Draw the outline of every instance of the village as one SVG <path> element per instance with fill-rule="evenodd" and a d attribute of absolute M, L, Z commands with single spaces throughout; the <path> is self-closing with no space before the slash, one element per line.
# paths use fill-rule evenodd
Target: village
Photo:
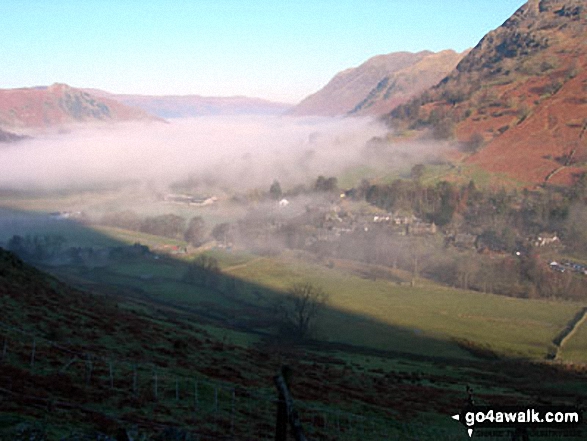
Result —
<path fill-rule="evenodd" d="M 535 250 L 547 256 L 544 264 L 551 272 L 587 275 L 587 267 L 581 263 L 556 257 L 564 247 L 557 233 L 544 231 L 525 237 L 515 236 L 506 241 L 495 232 L 473 227 L 468 223 L 451 223 L 441 226 L 430 220 L 419 217 L 409 207 L 386 210 L 369 201 L 355 198 L 357 189 L 337 190 L 334 179 L 319 178 L 313 190 L 298 194 L 282 194 L 280 190 L 252 201 L 248 198 L 230 197 L 192 193 L 169 193 L 158 196 L 156 203 L 183 205 L 202 221 L 195 241 L 187 237 L 186 219 L 172 213 L 148 218 L 128 212 L 106 215 L 96 223 L 177 239 L 186 239 L 186 244 L 147 244 L 156 255 L 194 255 L 208 249 L 249 250 L 262 254 L 275 254 L 286 248 L 306 251 L 328 258 L 339 256 L 354 258 L 352 252 L 341 251 L 350 248 L 362 249 L 360 260 L 377 262 L 381 260 L 375 255 L 383 252 L 369 251 L 369 246 L 394 248 L 399 241 L 415 240 L 463 253 L 467 252 L 490 256 L 525 256 Z M 78 250 L 69 250 L 68 257 L 72 262 L 102 264 L 109 258 L 109 250 Z M 208 223 L 210 210 L 231 209 L 239 205 L 242 215 L 233 221 L 218 224 Z M 72 210 L 49 213 L 49 218 L 56 221 L 68 220 L 85 223 L 95 223 L 84 211 Z"/>
<path fill-rule="evenodd" d="M 473 250 L 481 253 L 503 255 L 517 255 L 527 254 L 533 249 L 555 250 L 561 248 L 561 242 L 556 232 L 550 233 L 546 232 L 516 240 L 514 246 L 509 248 L 493 236 L 485 233 L 476 234 L 464 228 L 459 229 L 452 226 L 441 228 L 434 223 L 422 219 L 407 210 L 399 210 L 395 212 L 387 212 L 372 205 L 349 200 L 344 192 L 337 198 L 327 198 L 306 203 L 294 199 L 282 198 L 268 207 L 264 205 L 258 209 L 252 209 L 247 217 L 239 221 L 236 230 L 251 237 L 267 237 L 281 234 L 302 236 L 303 240 L 289 241 L 289 246 L 306 248 L 321 242 L 333 243 L 338 241 L 346 235 L 365 234 L 369 232 L 391 236 L 416 237 L 441 237 L 445 246 L 463 250 Z M 566 267 L 576 272 L 582 272 L 584 267 L 578 264 L 570 263 Z M 221 248 L 226 244 L 219 244 Z"/>

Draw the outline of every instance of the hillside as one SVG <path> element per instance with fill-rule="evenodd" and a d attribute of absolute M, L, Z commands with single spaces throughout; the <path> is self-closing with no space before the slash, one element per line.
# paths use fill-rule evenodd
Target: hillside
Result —
<path fill-rule="evenodd" d="M 99 90 L 87 89 L 89 93 L 117 101 L 127 106 L 139 108 L 151 114 L 164 118 L 190 117 L 208 115 L 240 115 L 244 114 L 261 115 L 276 115 L 284 112 L 292 106 L 288 104 L 274 102 L 256 98 L 238 96 L 232 97 L 205 97 L 197 95 L 173 96 L 134 95 L 126 94 L 113 94 Z"/>
<path fill-rule="evenodd" d="M 113 100 L 95 96 L 79 89 L 73 88 L 67 85 L 57 83 L 47 87 L 8 89 L 0 90 L 0 128 L 15 131 L 26 131 L 51 127 L 56 127 L 83 122 L 110 121 L 152 120 L 158 119 L 142 110 L 125 105 Z"/>
<path fill-rule="evenodd" d="M 296 372 L 292 390 L 309 440 L 451 439 L 463 429 L 444 416 L 449 409 L 459 410 L 465 398 L 465 384 L 483 392 L 482 400 L 499 403 L 532 402 L 537 395 L 561 404 L 585 396 L 583 371 L 520 360 L 529 351 L 540 358 L 579 308 L 579 304 L 513 299 L 437 286 L 424 281 L 412 287 L 400 282 L 410 274 L 400 269 L 390 280 L 383 274 L 368 276 L 370 266 L 336 258 L 330 267 L 297 250 L 269 256 L 217 250 L 206 255 L 218 257 L 219 271 L 207 281 L 186 281 L 187 257 L 167 253 L 176 241 L 126 230 L 100 229 L 101 238 L 95 230 L 74 231 L 75 221 L 63 218 L 57 225 L 68 244 L 62 259 L 42 244 L 58 243 L 49 236 L 29 236 L 25 239 L 35 251 L 13 239 L 6 242 L 55 276 L 31 267 L 13 254 L 0 249 L 0 355 L 0 438 L 16 441 L 35 439 L 110 439 L 103 436 L 84 437 L 78 433 L 94 431 L 111 436 L 135 427 L 148 436 L 116 439 L 190 439 L 164 435 L 169 430 L 204 441 L 230 435 L 234 439 L 255 440 L 274 435 L 275 418 L 273 375 L 286 363 Z M 301 344 L 274 324 L 280 313 L 275 308 L 290 283 L 303 280 L 329 290 L 330 298 L 319 324 L 321 338 Z M 152 251 L 136 242 L 156 238 Z M 52 435 L 32 437 L 32 431 L 37 429 Z M 511 362 L 501 350 L 506 349 L 517 358 Z M 368 439 L 361 421 L 369 428 Z"/>
<path fill-rule="evenodd" d="M 393 110 L 387 119 L 395 128 L 432 128 L 435 136 L 440 139 L 455 137 L 466 145 L 468 152 L 473 154 L 465 160 L 493 173 L 500 173 L 523 182 L 540 183 L 570 184 L 587 163 L 587 63 L 587 7 L 582 0 L 530 0 L 501 26 L 486 35 L 441 83 Z"/>
<path fill-rule="evenodd" d="M 21 140 L 26 139 L 26 136 L 23 136 L 19 135 L 0 129 L 0 143 L 5 143 L 5 144 L 17 142 Z"/>
<path fill-rule="evenodd" d="M 348 69 L 337 74 L 324 88 L 300 102 L 290 113 L 294 115 L 318 115 L 331 116 L 347 114 L 382 114 L 388 112 L 399 104 L 406 102 L 409 98 L 437 83 L 451 71 L 462 57 L 462 54 L 449 50 L 436 53 L 425 51 L 416 53 L 400 52 L 376 56 L 355 68 Z"/>

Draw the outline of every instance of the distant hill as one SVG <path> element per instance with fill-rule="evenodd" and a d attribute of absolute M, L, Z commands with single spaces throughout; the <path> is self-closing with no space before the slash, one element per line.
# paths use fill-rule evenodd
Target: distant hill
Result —
<path fill-rule="evenodd" d="M 19 141 L 27 138 L 27 136 L 18 135 L 10 132 L 5 131 L 1 129 L 0 130 L 0 143 L 6 143 L 4 144 L 17 142 Z"/>
<path fill-rule="evenodd" d="M 349 114 L 383 114 L 443 79 L 458 63 L 463 55 L 450 50 L 437 53 L 426 51 L 416 53 L 400 52 L 376 56 L 357 67 L 348 69 L 339 73 L 323 88 L 314 94 L 307 97 L 289 112 L 294 115 L 316 115 L 331 116 Z"/>
<path fill-rule="evenodd" d="M 568 184 L 587 166 L 587 6 L 583 0 L 530 0 L 500 27 L 488 33 L 478 44 L 441 83 L 393 110 L 388 117 L 389 123 L 398 128 L 431 128 L 438 138 L 455 138 L 469 145 L 472 154 L 467 161 L 493 173 L 501 173 L 526 182 Z"/>
<path fill-rule="evenodd" d="M 150 120 L 158 119 L 140 109 L 131 107 L 110 99 L 93 95 L 83 90 L 77 89 L 64 84 L 54 84 L 47 87 L 24 88 L 14 89 L 0 89 L 0 128 L 12 131 L 21 131 L 66 125 L 83 122 L 110 121 Z"/>
<path fill-rule="evenodd" d="M 281 114 L 290 108 L 291 104 L 280 103 L 254 98 L 240 96 L 230 97 L 205 97 L 196 95 L 174 96 L 162 96 L 115 94 L 95 89 L 85 89 L 90 93 L 120 102 L 125 105 L 135 107 L 162 118 L 170 118 L 212 115 L 238 115 L 242 114 L 271 115 Z"/>

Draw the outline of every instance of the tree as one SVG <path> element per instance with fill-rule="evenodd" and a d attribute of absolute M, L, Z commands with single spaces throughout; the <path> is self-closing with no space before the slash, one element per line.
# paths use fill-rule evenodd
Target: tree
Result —
<path fill-rule="evenodd" d="M 440 226 L 443 226 L 451 222 L 452 218 L 457 206 L 457 198 L 458 192 L 454 185 L 446 181 L 442 181 L 437 184 L 435 188 L 440 199 L 440 205 L 432 217 L 435 223 Z"/>
<path fill-rule="evenodd" d="M 25 260 L 42 261 L 55 257 L 61 252 L 62 246 L 66 243 L 66 239 L 60 235 L 56 235 L 32 236 L 28 235 L 24 237 L 15 234 L 8 242 L 8 249 L 16 254 L 21 258 Z"/>
<path fill-rule="evenodd" d="M 10 252 L 11 251 L 17 255 L 22 258 L 26 251 L 25 241 L 23 237 L 19 235 L 16 235 L 12 236 L 8 243 L 7 248 Z"/>
<path fill-rule="evenodd" d="M 338 182 L 336 177 L 332 177 L 326 178 L 322 175 L 317 178 L 314 186 L 314 190 L 318 192 L 332 192 L 338 189 Z"/>
<path fill-rule="evenodd" d="M 328 301 L 328 296 L 321 288 L 307 282 L 293 285 L 288 292 L 284 300 L 279 306 L 282 323 L 285 332 L 291 333 L 297 337 L 302 339 L 311 335 L 314 330 L 315 324 L 318 317 L 324 308 Z"/>
<path fill-rule="evenodd" d="M 219 264 L 216 258 L 204 254 L 200 255 L 189 265 L 183 278 L 184 282 L 202 286 L 215 288 L 219 280 L 220 269 Z"/>
<path fill-rule="evenodd" d="M 412 179 L 416 182 L 419 182 L 423 176 L 425 171 L 425 167 L 424 164 L 417 164 L 412 167 L 410 175 Z"/>
<path fill-rule="evenodd" d="M 277 180 L 274 180 L 274 181 L 271 186 L 269 191 L 270 197 L 274 200 L 279 200 L 282 196 L 282 190 L 280 184 Z"/>
<path fill-rule="evenodd" d="M 454 138 L 455 134 L 455 122 L 448 116 L 436 121 L 432 125 L 433 128 L 432 133 L 434 139 L 439 140 L 446 140 Z"/>
<path fill-rule="evenodd" d="M 587 204 L 581 202 L 577 202 L 571 206 L 568 218 L 565 223 L 564 227 L 565 237 L 565 241 L 568 245 L 570 249 L 578 253 L 587 253 L 587 228 L 585 228 L 585 219 L 587 219 Z"/>
<path fill-rule="evenodd" d="M 475 256 L 464 255 L 455 262 L 456 267 L 455 268 L 456 284 L 461 288 L 467 290 L 474 284 L 476 275 L 480 269 L 479 263 Z"/>
<path fill-rule="evenodd" d="M 172 238 L 177 238 L 181 237 L 185 223 L 185 219 L 179 216 L 172 214 L 163 215 L 152 217 L 148 217 L 142 222 L 140 231 L 145 233 Z"/>
<path fill-rule="evenodd" d="M 469 153 L 475 153 L 484 145 L 485 141 L 483 136 L 480 132 L 476 132 L 471 135 L 468 141 L 461 144 L 461 148 L 464 152 Z"/>
<path fill-rule="evenodd" d="M 577 178 L 573 184 L 569 189 L 570 197 L 573 201 L 582 201 L 587 200 L 587 173 L 583 172 Z M 586 118 L 585 128 L 587 131 L 587 120 Z"/>
<path fill-rule="evenodd" d="M 206 237 L 205 230 L 205 222 L 201 216 L 197 216 L 192 218 L 189 222 L 188 227 L 184 235 L 184 239 L 188 242 L 194 246 L 198 247 L 204 243 Z"/>
<path fill-rule="evenodd" d="M 140 230 L 141 226 L 141 220 L 139 216 L 135 212 L 128 210 L 124 211 L 114 212 L 103 215 L 101 221 L 103 224 L 129 230 L 136 231 Z"/>
<path fill-rule="evenodd" d="M 221 223 L 216 225 L 213 229 L 211 233 L 215 240 L 222 243 L 226 246 L 232 239 L 230 231 L 230 223 Z"/>

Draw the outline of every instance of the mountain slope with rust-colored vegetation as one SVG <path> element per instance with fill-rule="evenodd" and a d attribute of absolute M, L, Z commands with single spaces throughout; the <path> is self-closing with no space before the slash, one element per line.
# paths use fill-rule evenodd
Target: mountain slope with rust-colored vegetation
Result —
<path fill-rule="evenodd" d="M 434 135 L 440 139 L 456 137 L 471 154 L 466 161 L 493 173 L 501 173 L 527 183 L 549 183 L 569 185 L 587 166 L 587 5 L 581 0 L 530 0 L 500 27 L 486 35 L 478 44 L 441 83 L 393 110 L 388 116 L 388 120 L 395 128 L 431 128 Z"/>
<path fill-rule="evenodd" d="M 0 128 L 12 131 L 27 131 L 53 127 L 58 127 L 77 123 L 100 122 L 111 121 L 156 120 L 157 118 L 140 109 L 124 105 L 114 100 L 95 96 L 79 89 L 73 88 L 64 84 L 54 84 L 48 87 L 9 89 L 0 89 Z"/>

